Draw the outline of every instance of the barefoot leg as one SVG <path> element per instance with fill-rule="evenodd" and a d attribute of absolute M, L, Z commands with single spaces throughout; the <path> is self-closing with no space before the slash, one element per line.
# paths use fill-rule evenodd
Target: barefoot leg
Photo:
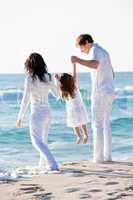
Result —
<path fill-rule="evenodd" d="M 80 142 L 80 128 L 79 127 L 75 127 L 74 130 L 75 135 L 77 136 L 76 143 L 77 144 L 81 143 Z"/>
<path fill-rule="evenodd" d="M 88 141 L 88 135 L 87 131 L 88 133 L 87 129 L 87 125 L 83 124 L 85 125 L 82 125 L 83 133 L 83 144 L 86 144 Z"/>

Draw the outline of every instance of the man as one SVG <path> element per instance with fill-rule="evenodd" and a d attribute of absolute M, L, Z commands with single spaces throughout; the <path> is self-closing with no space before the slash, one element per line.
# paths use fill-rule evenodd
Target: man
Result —
<path fill-rule="evenodd" d="M 92 108 L 92 117 L 93 137 L 94 148 L 93 157 L 93 161 L 97 163 L 101 163 L 104 161 L 111 161 L 112 159 L 111 153 L 112 151 L 112 144 L 111 133 L 109 123 L 109 118 L 113 100 L 114 98 L 114 88 L 113 84 L 114 74 L 109 55 L 105 50 L 96 43 L 94 43 L 94 41 L 91 35 L 86 34 L 82 34 L 77 38 L 76 45 L 83 53 L 88 54 L 89 60 L 84 60 L 74 56 L 71 57 L 71 61 L 74 63 L 77 63 L 85 66 L 91 69 L 92 89 L 91 99 L 92 101 L 91 110 Z"/>

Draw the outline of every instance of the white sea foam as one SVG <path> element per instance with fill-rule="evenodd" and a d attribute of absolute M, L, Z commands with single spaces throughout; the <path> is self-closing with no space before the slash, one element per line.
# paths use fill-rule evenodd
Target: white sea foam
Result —
<path fill-rule="evenodd" d="M 7 101 L 10 100 L 19 100 L 17 99 L 21 100 L 23 93 L 23 89 L 21 88 L 8 88 L 4 89 L 0 89 L 0 101 L 3 100 Z M 133 86 L 127 86 L 129 85 L 125 86 L 124 88 L 119 88 L 119 87 L 115 89 L 116 97 L 116 99 L 121 97 L 122 96 L 128 97 L 129 96 L 133 96 Z M 90 92 L 85 89 L 82 89 L 80 90 L 84 100 L 90 100 L 89 93 Z"/>

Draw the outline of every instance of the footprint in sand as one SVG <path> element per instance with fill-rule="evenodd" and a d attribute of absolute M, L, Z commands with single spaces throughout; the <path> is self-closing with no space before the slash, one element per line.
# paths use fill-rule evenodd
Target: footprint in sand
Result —
<path fill-rule="evenodd" d="M 108 173 L 110 173 L 114 171 L 110 169 L 106 169 L 108 170 L 104 170 L 103 172 Z"/>
<path fill-rule="evenodd" d="M 115 185 L 120 183 L 118 182 L 109 182 L 105 183 L 105 185 Z"/>
<path fill-rule="evenodd" d="M 93 189 L 89 190 L 89 192 L 101 192 L 103 190 L 97 189 Z"/>
<path fill-rule="evenodd" d="M 122 193 L 114 197 L 106 199 L 108 200 L 112 200 L 123 199 L 123 197 L 132 196 L 133 196 L 133 194 L 130 194 Z"/>
<path fill-rule="evenodd" d="M 20 184 L 23 186 L 37 186 L 39 184 L 31 184 L 25 183 L 27 184 Z"/>
<path fill-rule="evenodd" d="M 91 197 L 91 195 L 84 193 L 82 194 L 80 194 L 80 199 L 90 199 Z"/>
<path fill-rule="evenodd" d="M 82 188 L 66 188 L 64 191 L 67 193 L 72 193 L 80 190 Z"/>
<path fill-rule="evenodd" d="M 104 176 L 97 176 L 100 178 L 107 178 Z"/>
<path fill-rule="evenodd" d="M 30 193 L 34 193 L 40 191 L 44 191 L 44 189 L 36 184 L 21 184 L 22 186 L 26 186 L 21 188 L 20 187 L 20 191 L 22 191 L 26 194 Z"/>
<path fill-rule="evenodd" d="M 39 193 L 41 194 L 37 193 L 39 194 L 34 194 L 33 196 L 33 200 L 49 200 L 54 199 L 54 197 L 52 193 L 50 192 L 48 193 Z"/>
<path fill-rule="evenodd" d="M 75 170 L 72 172 L 74 177 L 82 177 L 86 175 L 86 173 L 80 170 Z"/>
<path fill-rule="evenodd" d="M 107 195 L 111 196 L 117 193 L 118 192 L 111 192 L 107 193 Z"/>
<path fill-rule="evenodd" d="M 74 170 L 73 173 L 77 173 L 84 174 L 84 172 L 80 170 L 76 169 L 78 170 Z"/>
<path fill-rule="evenodd" d="M 130 186 L 125 188 L 126 191 L 133 191 L 133 185 Z"/>

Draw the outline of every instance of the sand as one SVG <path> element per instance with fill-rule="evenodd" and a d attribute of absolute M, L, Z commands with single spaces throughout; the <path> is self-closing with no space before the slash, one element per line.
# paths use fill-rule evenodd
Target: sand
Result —
<path fill-rule="evenodd" d="M 52 174 L 45 174 L 37 175 L 27 179 L 23 180 L 15 181 L 11 181 L 0 183 L 0 200 L 50 200 L 54 199 L 59 200 L 76 200 L 81 199 L 104 200 L 117 200 L 115 199 L 133 200 L 133 162 L 126 161 L 124 162 L 113 162 L 101 164 L 96 164 L 86 161 L 82 161 L 80 162 L 73 162 L 61 164 L 60 171 Z"/>

